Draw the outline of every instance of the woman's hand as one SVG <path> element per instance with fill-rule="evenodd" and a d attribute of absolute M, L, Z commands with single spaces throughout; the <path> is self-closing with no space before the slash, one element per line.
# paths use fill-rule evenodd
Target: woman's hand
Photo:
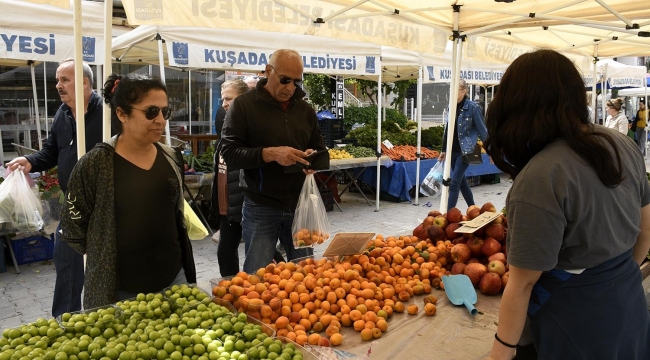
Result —
<path fill-rule="evenodd" d="M 446 153 L 445 152 L 441 152 L 439 156 L 438 161 L 444 161 L 446 156 Z"/>

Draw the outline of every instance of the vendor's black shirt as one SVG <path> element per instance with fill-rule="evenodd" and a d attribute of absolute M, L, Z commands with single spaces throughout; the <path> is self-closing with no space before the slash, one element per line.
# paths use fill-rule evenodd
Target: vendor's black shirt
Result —
<path fill-rule="evenodd" d="M 116 153 L 114 161 L 115 173 L 115 207 L 117 250 L 118 289 L 122 291 L 141 293 L 158 292 L 173 282 L 182 266 L 182 253 L 176 223 L 177 200 L 180 194 L 178 181 L 173 169 L 159 148 L 155 161 L 151 169 L 145 170 L 136 166 Z"/>

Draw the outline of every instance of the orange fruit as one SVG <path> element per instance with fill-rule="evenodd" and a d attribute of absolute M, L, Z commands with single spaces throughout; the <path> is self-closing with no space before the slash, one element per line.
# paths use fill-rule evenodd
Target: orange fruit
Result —
<path fill-rule="evenodd" d="M 343 340 L 343 336 L 339 333 L 333 333 L 330 337 L 330 341 L 332 346 L 337 346 L 342 344 Z"/>
<path fill-rule="evenodd" d="M 365 321 L 361 320 L 357 320 L 355 321 L 354 322 L 353 327 L 355 331 L 360 331 L 364 329 L 365 327 Z"/>
<path fill-rule="evenodd" d="M 362 331 L 361 329 L 360 335 L 362 339 L 362 340 L 367 341 L 371 340 L 373 337 L 373 333 L 371 329 L 363 329 Z"/>
<path fill-rule="evenodd" d="M 289 319 L 285 316 L 281 316 L 277 318 L 275 322 L 276 329 L 283 329 L 287 327 L 288 324 L 289 326 Z"/>
<path fill-rule="evenodd" d="M 305 345 L 308 341 L 309 339 L 307 335 L 306 335 L 300 334 L 302 335 L 297 335 L 295 341 L 297 343 L 300 345 Z"/>

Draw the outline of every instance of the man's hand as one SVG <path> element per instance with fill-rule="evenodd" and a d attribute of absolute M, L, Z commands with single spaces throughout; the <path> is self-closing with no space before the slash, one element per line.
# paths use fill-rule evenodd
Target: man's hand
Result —
<path fill-rule="evenodd" d="M 275 147 L 264 148 L 262 151 L 263 160 L 268 163 L 269 162 L 274 161 L 278 163 L 283 166 L 288 166 L 296 164 L 298 162 L 306 165 L 310 165 L 308 161 L 304 159 L 308 155 L 307 153 L 291 147 L 285 146 Z"/>
<path fill-rule="evenodd" d="M 15 158 L 7 164 L 7 168 L 12 171 L 17 170 L 17 169 L 22 171 L 26 174 L 27 174 L 31 171 L 32 165 L 25 157 L 18 157 L 16 158 Z"/>
<path fill-rule="evenodd" d="M 445 152 L 441 152 L 439 156 L 438 161 L 444 161 L 445 159 L 446 154 Z"/>

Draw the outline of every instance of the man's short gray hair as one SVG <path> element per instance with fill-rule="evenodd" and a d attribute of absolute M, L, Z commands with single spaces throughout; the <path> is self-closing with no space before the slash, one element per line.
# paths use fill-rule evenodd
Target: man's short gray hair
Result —
<path fill-rule="evenodd" d="M 275 51 L 274 51 L 270 58 L 269 63 L 272 66 L 276 66 L 278 59 L 283 58 L 293 58 L 298 60 L 302 65 L 302 57 L 297 51 L 289 49 L 279 49 Z"/>
<path fill-rule="evenodd" d="M 232 88 L 236 91 L 237 95 L 241 95 L 249 91 L 250 90 L 247 84 L 241 79 L 237 78 L 237 79 L 228 80 L 221 85 L 221 89 L 222 91 L 226 89 L 227 88 Z"/>
<path fill-rule="evenodd" d="M 82 63 L 83 71 L 83 77 L 88 79 L 90 81 L 89 82 L 91 89 L 94 83 L 94 75 L 90 65 L 85 62 Z M 74 59 L 72 58 L 66 58 L 59 63 L 59 65 L 61 65 L 65 63 L 70 62 L 74 63 Z"/>

